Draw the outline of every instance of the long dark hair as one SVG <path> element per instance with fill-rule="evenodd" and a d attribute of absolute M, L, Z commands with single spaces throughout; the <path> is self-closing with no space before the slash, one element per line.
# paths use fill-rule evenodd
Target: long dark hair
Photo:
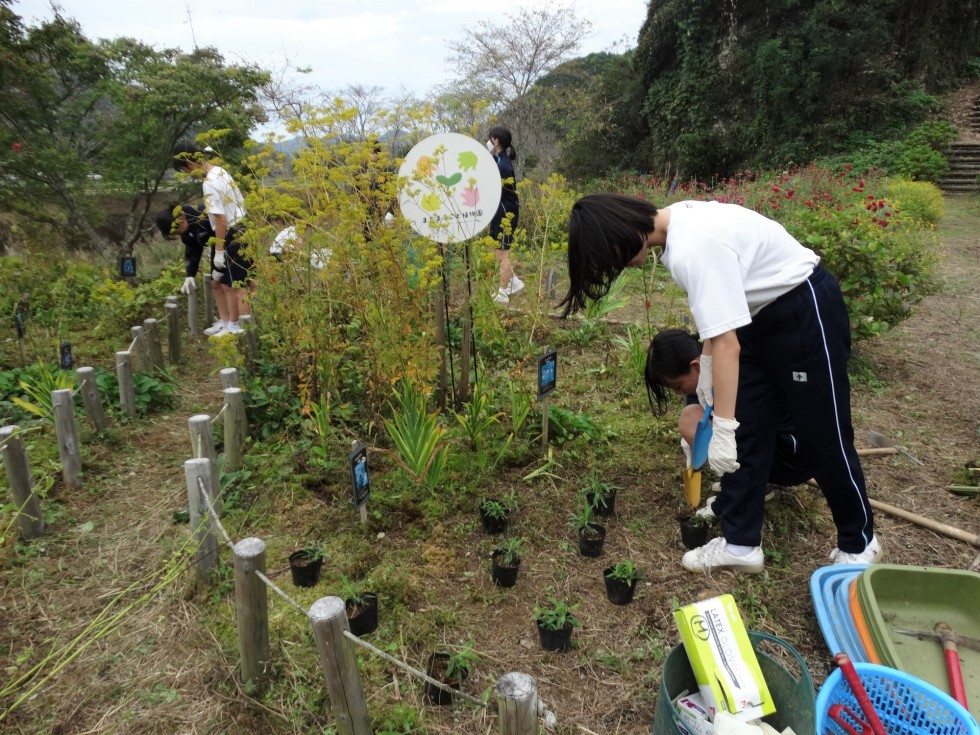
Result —
<path fill-rule="evenodd" d="M 696 336 L 682 329 L 665 329 L 657 333 L 651 341 L 648 349 L 644 375 L 650 407 L 656 415 L 662 415 L 666 410 L 670 393 L 665 383 L 667 379 L 675 379 L 685 374 L 690 370 L 691 362 L 701 354 L 701 345 Z"/>
<path fill-rule="evenodd" d="M 501 126 L 495 126 L 488 131 L 488 139 L 497 138 L 504 152 L 511 161 L 515 160 L 517 155 L 516 150 L 512 144 L 512 133 L 508 128 Z"/>
<path fill-rule="evenodd" d="M 645 239 L 654 229 L 653 219 L 658 211 L 656 206 L 640 198 L 610 193 L 600 193 L 582 197 L 573 205 L 568 224 L 568 266 L 570 281 L 569 291 L 558 306 L 563 307 L 562 318 L 585 307 L 586 299 L 597 300 L 607 293 L 612 283 L 639 252 Z"/>

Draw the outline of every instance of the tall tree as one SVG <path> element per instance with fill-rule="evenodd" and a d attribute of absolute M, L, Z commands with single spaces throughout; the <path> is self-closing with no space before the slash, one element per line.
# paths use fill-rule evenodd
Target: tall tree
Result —
<path fill-rule="evenodd" d="M 256 101 L 258 88 L 268 80 L 268 74 L 254 67 L 226 66 L 216 50 L 205 48 L 186 54 L 174 49 L 158 50 L 129 38 L 91 43 L 76 22 L 57 14 L 37 27 L 25 27 L 4 0 L 0 0 L 0 36 L 4 41 L 4 52 L 0 57 L 0 167 L 5 173 L 0 189 L 0 208 L 52 228 L 72 246 L 130 253 L 134 243 L 151 228 L 156 196 L 169 178 L 171 148 L 176 141 L 206 130 L 220 130 L 225 149 L 240 148 L 262 112 Z M 116 203 L 107 213 L 107 201 Z"/>
<path fill-rule="evenodd" d="M 450 63 L 455 65 L 457 75 L 466 87 L 490 103 L 489 111 L 500 116 L 500 120 L 511 128 L 519 154 L 518 169 L 520 174 L 528 154 L 540 155 L 534 150 L 543 143 L 537 140 L 533 119 L 533 108 L 528 96 L 533 84 L 549 71 L 574 56 L 591 29 L 591 22 L 578 17 L 572 7 L 554 7 L 550 3 L 538 8 L 523 8 L 517 15 L 505 14 L 503 23 L 480 22 L 475 29 L 467 30 L 462 41 L 451 43 Z"/>

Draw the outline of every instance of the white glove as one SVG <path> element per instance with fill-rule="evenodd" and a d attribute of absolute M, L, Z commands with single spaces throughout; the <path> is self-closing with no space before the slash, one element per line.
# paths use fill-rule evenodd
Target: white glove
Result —
<path fill-rule="evenodd" d="M 225 254 L 224 250 L 216 250 L 213 257 L 212 262 L 213 268 L 219 270 L 224 270 L 226 266 Z"/>
<path fill-rule="evenodd" d="M 213 270 L 211 275 L 212 281 L 217 283 L 221 283 L 224 276 L 227 271 L 225 270 Z"/>
<path fill-rule="evenodd" d="M 196 282 L 194 277 L 185 277 L 183 284 L 180 289 L 180 292 L 184 294 L 189 294 L 196 289 Z"/>
<path fill-rule="evenodd" d="M 714 405 L 713 394 L 712 357 L 703 355 L 700 358 L 700 370 L 696 393 L 702 408 L 708 405 Z"/>
<path fill-rule="evenodd" d="M 681 447 L 685 457 L 685 467 L 692 467 L 692 449 L 690 444 L 682 437 L 680 441 Z"/>
<path fill-rule="evenodd" d="M 738 470 L 740 465 L 737 461 L 737 450 L 735 434 L 739 424 L 734 418 L 729 419 L 716 416 L 712 420 L 712 437 L 709 445 L 708 460 L 711 469 L 720 475 Z"/>

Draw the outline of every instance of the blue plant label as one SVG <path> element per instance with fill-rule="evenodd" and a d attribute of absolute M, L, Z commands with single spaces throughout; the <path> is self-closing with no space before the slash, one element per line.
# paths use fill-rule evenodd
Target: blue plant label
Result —
<path fill-rule="evenodd" d="M 539 400 L 545 397 L 555 390 L 556 386 L 557 370 L 557 359 L 558 355 L 557 351 L 550 351 L 538 359 L 538 384 L 537 396 Z"/>
<path fill-rule="evenodd" d="M 135 278 L 137 273 L 136 258 L 134 257 L 122 256 L 119 261 L 119 275 L 123 278 Z"/>
<path fill-rule="evenodd" d="M 350 473 L 354 506 L 358 508 L 367 501 L 370 493 L 370 485 L 367 461 L 367 446 L 358 443 L 352 450 L 349 457 Z"/>
<path fill-rule="evenodd" d="M 72 369 L 73 365 L 72 347 L 70 342 L 65 341 L 60 343 L 60 368 L 63 370 L 68 370 Z"/>

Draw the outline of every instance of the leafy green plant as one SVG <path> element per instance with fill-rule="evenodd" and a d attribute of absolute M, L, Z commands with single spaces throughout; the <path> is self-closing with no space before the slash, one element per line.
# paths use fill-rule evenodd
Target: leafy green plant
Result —
<path fill-rule="evenodd" d="M 622 293 L 631 276 L 626 272 L 614 280 L 606 294 L 598 300 L 587 300 L 584 312 L 585 322 L 594 322 L 617 310 L 625 307 L 628 303 L 628 298 Z"/>
<path fill-rule="evenodd" d="M 537 604 L 534 609 L 533 614 L 536 621 L 541 628 L 552 631 L 559 631 L 569 627 L 580 627 L 581 623 L 573 613 L 580 605 L 571 605 L 567 598 L 558 599 L 549 595 L 546 604 Z"/>
<path fill-rule="evenodd" d="M 613 565 L 612 570 L 605 576 L 619 581 L 627 585 L 631 585 L 642 577 L 639 571 L 631 560 L 623 560 Z"/>
<path fill-rule="evenodd" d="M 894 201 L 896 209 L 900 209 L 903 221 L 912 222 L 917 226 L 929 225 L 933 226 L 938 225 L 944 214 L 945 206 L 942 191 L 934 184 L 930 182 L 914 181 L 896 179 L 888 181 L 888 197 Z"/>
<path fill-rule="evenodd" d="M 532 399 L 529 394 L 519 389 L 512 380 L 508 382 L 511 412 L 511 420 L 512 430 L 515 435 L 523 428 L 531 411 L 532 405 Z"/>
<path fill-rule="evenodd" d="M 49 420 L 53 411 L 51 392 L 55 390 L 66 389 L 72 389 L 74 385 L 74 374 L 54 367 L 39 361 L 31 373 L 25 372 L 18 382 L 19 387 L 27 398 L 16 395 L 9 397 L 12 403 L 23 410 L 38 417 L 42 420 Z"/>
<path fill-rule="evenodd" d="M 356 606 L 364 606 L 364 596 L 370 583 L 366 580 L 353 581 L 344 575 L 341 575 L 341 596 L 349 605 Z"/>
<path fill-rule="evenodd" d="M 624 350 L 625 354 L 622 363 L 627 366 L 632 374 L 642 380 L 644 375 L 649 341 L 642 330 L 631 325 L 627 327 L 626 336 L 616 335 L 612 336 L 612 343 Z"/>
<path fill-rule="evenodd" d="M 441 440 L 445 431 L 438 423 L 436 414 L 431 414 L 426 411 L 424 398 L 412 383 L 405 381 L 400 390 L 395 390 L 398 406 L 391 421 L 385 420 L 384 425 L 396 448 L 395 461 L 412 479 L 417 485 L 425 485 L 431 489 L 439 485 L 446 463 L 446 446 Z"/>
<path fill-rule="evenodd" d="M 582 533 L 588 533 L 594 526 L 592 519 L 594 510 L 592 505 L 583 497 L 580 504 L 573 512 L 570 518 L 569 525 L 576 531 Z"/>
<path fill-rule="evenodd" d="M 608 507 L 610 496 L 616 491 L 620 489 L 619 486 L 600 480 L 597 471 L 593 468 L 588 476 L 586 485 L 580 489 L 580 493 L 584 496 L 586 501 L 594 511 L 599 508 L 604 509 Z"/>
<path fill-rule="evenodd" d="M 305 557 L 311 561 L 316 561 L 322 559 L 324 555 L 322 544 L 311 540 L 300 550 L 304 553 Z"/>
<path fill-rule="evenodd" d="M 493 413 L 493 394 L 484 391 L 482 381 L 474 384 L 472 399 L 464 407 L 464 412 L 460 414 L 455 414 L 455 418 L 464 430 L 474 450 L 479 450 L 481 445 L 481 439 L 484 435 L 498 420 L 502 413 Z"/>
<path fill-rule="evenodd" d="M 502 520 L 508 517 L 509 512 L 506 506 L 502 501 L 495 499 L 486 499 L 481 502 L 480 509 L 486 517 L 495 520 Z"/>
<path fill-rule="evenodd" d="M 586 413 L 576 413 L 563 408 L 553 403 L 549 403 L 548 407 L 549 413 L 549 437 L 557 442 L 562 443 L 583 435 L 590 440 L 600 440 L 605 438 L 605 433 Z"/>
<path fill-rule="evenodd" d="M 518 537 L 510 537 L 494 552 L 499 554 L 498 559 L 501 566 L 511 567 L 520 562 L 521 558 L 525 552 L 526 544 L 525 539 Z"/>
<path fill-rule="evenodd" d="M 446 676 L 448 680 L 462 681 L 479 661 L 479 657 L 473 649 L 473 641 L 471 638 L 462 646 L 450 652 L 446 668 Z"/>

